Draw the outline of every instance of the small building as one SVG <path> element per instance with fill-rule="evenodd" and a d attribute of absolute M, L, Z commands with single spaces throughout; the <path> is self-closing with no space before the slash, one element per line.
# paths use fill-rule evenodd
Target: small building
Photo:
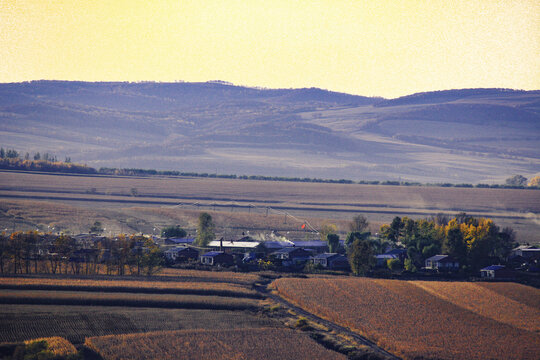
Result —
<path fill-rule="evenodd" d="M 407 249 L 399 248 L 395 248 L 390 250 L 389 250 L 384 253 L 386 255 L 392 255 L 396 256 L 399 260 L 403 262 L 407 256 Z"/>
<path fill-rule="evenodd" d="M 237 250 L 243 252 L 252 251 L 261 243 L 256 241 L 245 241 L 241 240 L 237 241 L 231 240 L 216 240 L 208 242 L 208 247 L 221 251 L 229 249 L 233 250 Z"/>
<path fill-rule="evenodd" d="M 447 255 L 435 255 L 425 260 L 425 269 L 431 270 L 446 271 L 454 271 L 459 269 L 459 262 Z"/>
<path fill-rule="evenodd" d="M 293 242 L 287 241 L 269 241 L 271 240 L 267 241 L 260 242 L 257 248 L 257 251 L 261 252 L 266 254 L 275 252 L 275 251 L 288 247 L 294 246 Z"/>
<path fill-rule="evenodd" d="M 292 241 L 294 247 L 297 247 L 305 249 L 309 249 L 314 251 L 317 253 L 324 253 L 328 250 L 328 246 L 327 242 L 322 241 L 318 240 L 314 240 L 310 241 Z"/>
<path fill-rule="evenodd" d="M 191 259 L 197 259 L 199 254 L 197 250 L 189 247 L 173 247 L 175 248 L 168 249 L 164 251 L 164 256 L 165 254 L 166 259 L 172 262 L 180 262 L 187 261 Z"/>
<path fill-rule="evenodd" d="M 274 252 L 270 255 L 274 258 L 281 261 L 281 265 L 286 267 L 293 266 L 297 266 L 303 264 L 309 260 L 312 254 L 306 250 L 302 248 L 292 247 L 287 247 L 289 248 L 284 248 Z"/>
<path fill-rule="evenodd" d="M 211 251 L 200 256 L 200 261 L 202 264 L 216 266 L 214 265 L 229 266 L 234 264 L 234 259 L 232 255 L 221 251 Z"/>
<path fill-rule="evenodd" d="M 539 256 L 540 254 L 540 249 L 537 248 L 533 246 L 525 245 L 521 245 L 511 250 L 509 257 L 509 259 L 511 259 L 519 256 L 525 259 L 533 258 Z"/>
<path fill-rule="evenodd" d="M 512 276 L 512 272 L 504 266 L 502 265 L 491 265 L 480 270 L 480 274 L 482 278 L 490 279 L 501 278 L 511 278 Z"/>
<path fill-rule="evenodd" d="M 331 269 L 348 269 L 349 267 L 348 259 L 343 255 L 335 253 L 322 253 L 324 254 L 319 254 L 312 257 L 311 260 L 313 264 L 319 264 L 323 267 Z"/>
<path fill-rule="evenodd" d="M 270 255 L 277 259 L 293 261 L 298 260 L 309 260 L 311 253 L 302 248 L 294 247 L 287 247 L 274 252 Z"/>
<path fill-rule="evenodd" d="M 195 241 L 195 239 L 193 238 L 166 238 L 164 242 L 165 245 L 192 245 Z"/>

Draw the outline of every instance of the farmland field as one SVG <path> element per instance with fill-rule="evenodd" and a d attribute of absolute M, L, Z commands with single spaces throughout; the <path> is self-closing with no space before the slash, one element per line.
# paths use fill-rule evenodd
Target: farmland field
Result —
<path fill-rule="evenodd" d="M 220 233 L 236 236 L 244 230 L 261 231 L 271 229 L 283 232 L 295 232 L 299 238 L 307 235 L 298 231 L 302 222 L 309 221 L 316 229 L 323 221 L 332 220 L 342 231 L 346 231 L 346 221 L 357 213 L 364 213 L 372 224 L 372 231 L 377 233 L 379 224 L 391 221 L 394 216 L 426 217 L 441 212 L 452 214 L 462 211 L 478 216 L 492 217 L 499 226 L 512 226 L 517 232 L 519 241 L 535 240 L 536 233 L 540 230 L 540 190 L 461 188 L 306 183 L 200 178 L 81 176 L 0 171 L 0 225 L 7 229 L 49 228 L 66 229 L 76 232 L 86 232 L 95 219 L 101 221 L 109 232 L 140 232 L 151 233 L 154 229 L 176 222 L 194 233 L 198 213 L 203 210 L 213 214 Z"/>
<path fill-rule="evenodd" d="M 87 338 L 86 345 L 95 350 L 106 360 L 118 360 L 161 359 L 165 360 L 186 359 L 208 360 L 213 359 L 249 359 L 272 360 L 321 359 L 346 359 L 346 356 L 331 351 L 326 349 L 304 334 L 285 329 L 261 328 L 257 329 L 213 330 L 184 330 L 168 332 L 159 332 L 143 334 L 132 334 Z"/>
<path fill-rule="evenodd" d="M 485 291 L 482 298 L 482 285 L 463 283 L 432 283 L 358 278 L 350 279 L 326 278 L 278 279 L 273 284 L 280 295 L 308 311 L 353 330 L 376 342 L 381 347 L 407 359 L 418 357 L 448 359 L 536 359 L 540 350 L 540 335 L 538 331 L 538 307 L 532 307 L 527 298 L 540 298 L 540 290 L 523 286 L 521 293 L 511 298 L 504 295 L 504 291 L 500 291 L 490 301 L 492 293 Z M 482 299 L 480 306 L 474 303 Z"/>
<path fill-rule="evenodd" d="M 65 305 L 132 306 L 138 307 L 169 308 L 210 309 L 241 310 L 257 310 L 259 305 L 257 300 L 244 298 L 213 296 L 162 294 L 105 293 L 94 291 L 57 291 L 35 290 L 9 290 L 3 290 L 0 294 L 0 303 L 5 304 L 42 304 Z"/>
<path fill-rule="evenodd" d="M 182 309 L 92 306 L 54 305 L 36 305 L 2 304 L 0 308 L 0 342 L 10 342 L 27 340 L 42 337 L 47 337 L 52 335 L 65 337 L 75 344 L 82 344 L 86 337 L 106 335 L 164 330 L 197 329 L 223 329 L 244 328 L 277 327 L 278 323 L 250 312 L 238 311 L 195 309 Z"/>
<path fill-rule="evenodd" d="M 59 278 L 49 277 L 51 278 L 39 277 L 35 278 L 9 277 L 0 277 L 0 288 L 5 289 L 53 290 L 89 291 L 112 292 L 166 293 L 173 294 L 214 295 L 237 297 L 249 297 L 258 298 L 257 292 L 249 289 L 242 285 L 229 283 L 221 283 L 217 282 L 213 283 L 209 286 L 208 282 L 180 281 L 148 281 L 126 280 L 117 280 L 113 279 L 103 280 Z"/>

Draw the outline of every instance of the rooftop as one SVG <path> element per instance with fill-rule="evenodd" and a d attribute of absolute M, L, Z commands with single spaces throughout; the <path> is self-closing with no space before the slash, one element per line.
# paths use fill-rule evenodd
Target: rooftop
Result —
<path fill-rule="evenodd" d="M 490 265 L 490 266 L 480 269 L 483 270 L 498 270 L 503 269 L 506 267 L 502 265 Z"/>

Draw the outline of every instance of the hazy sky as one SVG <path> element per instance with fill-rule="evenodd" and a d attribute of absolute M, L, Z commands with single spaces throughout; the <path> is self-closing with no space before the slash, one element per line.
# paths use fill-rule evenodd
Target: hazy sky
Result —
<path fill-rule="evenodd" d="M 53 1 L 47 0 L 25 1 L 0 0 L 0 83 L 42 79 L 102 81 L 177 80 L 191 81 L 224 80 L 241 85 L 271 87 L 316 87 L 362 95 L 392 97 L 423 91 L 475 87 L 499 87 L 525 89 L 540 89 L 540 0 L 399 1 L 395 0 L 354 1 L 234 0 L 156 1 L 117 0 Z"/>

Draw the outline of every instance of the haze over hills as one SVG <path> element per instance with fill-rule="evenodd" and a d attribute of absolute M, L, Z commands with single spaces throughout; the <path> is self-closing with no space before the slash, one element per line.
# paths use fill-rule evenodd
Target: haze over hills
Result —
<path fill-rule="evenodd" d="M 315 89 L 262 89 L 241 87 L 222 82 L 194 83 L 152 83 L 35 81 L 24 83 L 0 84 L 0 144 L 24 152 L 48 152 L 96 167 L 128 167 L 195 172 L 366 180 L 390 180 L 461 183 L 502 182 L 511 175 L 520 174 L 530 177 L 540 171 L 540 91 L 524 91 L 493 89 L 452 90 L 417 94 L 394 99 L 371 98 Z"/>

